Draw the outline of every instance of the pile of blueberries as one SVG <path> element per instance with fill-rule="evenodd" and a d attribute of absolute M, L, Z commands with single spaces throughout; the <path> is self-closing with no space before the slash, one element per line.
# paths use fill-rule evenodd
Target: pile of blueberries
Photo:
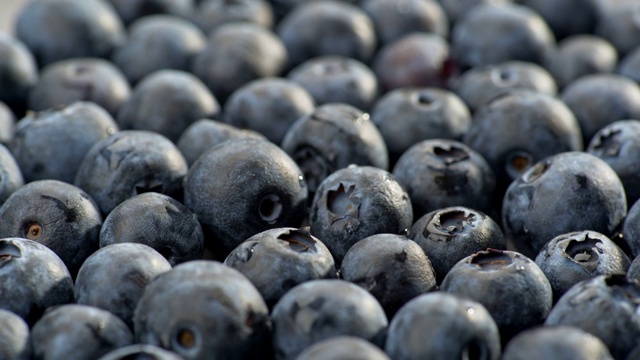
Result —
<path fill-rule="evenodd" d="M 17 16 L 13 33 L 0 33 L 0 359 L 122 360 L 127 359 L 264 359 L 629 360 L 640 360 L 640 2 L 630 0 L 28 0 Z"/>

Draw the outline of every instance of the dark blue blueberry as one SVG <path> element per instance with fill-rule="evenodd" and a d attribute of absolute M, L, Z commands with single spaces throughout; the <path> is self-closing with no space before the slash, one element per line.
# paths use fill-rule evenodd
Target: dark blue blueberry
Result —
<path fill-rule="evenodd" d="M 40 180 L 28 183 L 21 187 L 13 193 L 0 208 L 0 238 L 11 237 L 25 238 L 45 245 L 59 256 L 74 277 L 85 259 L 98 249 L 98 238 L 102 220 L 100 212 L 96 204 L 86 193 L 76 186 L 56 180 Z"/>
<path fill-rule="evenodd" d="M 32 87 L 38 80 L 39 75 L 35 58 L 29 49 L 18 39 L 10 35 L 4 33 L 0 33 L 0 102 L 4 103 L 21 115 L 27 108 L 27 99 L 28 93 Z M 2 137 L 6 136 L 6 133 L 2 132 Z"/>
<path fill-rule="evenodd" d="M 635 80 L 636 82 L 640 82 L 640 44 L 639 46 L 622 58 L 620 62 L 617 65 L 616 72 L 621 75 L 628 78 Z"/>
<path fill-rule="evenodd" d="M 626 244 L 629 248 L 633 256 L 636 257 L 640 254 L 640 200 L 637 200 L 635 203 L 631 204 L 627 215 L 622 224 L 623 239 Z"/>
<path fill-rule="evenodd" d="M 223 142 L 207 151 L 191 166 L 184 182 L 184 204 L 196 214 L 203 228 L 205 236 L 205 246 L 218 257 L 223 259 L 238 245 L 253 235 L 272 228 L 300 226 L 306 214 L 307 185 L 300 169 L 290 157 L 277 146 L 265 140 L 249 139 L 234 139 Z"/>
<path fill-rule="evenodd" d="M 496 183 L 495 176 L 486 160 L 477 152 L 459 141 L 444 139 L 430 139 L 416 143 L 401 155 L 393 169 L 393 174 L 401 185 L 405 188 L 410 197 L 415 217 L 420 217 L 429 212 L 449 206 L 465 206 L 488 213 L 493 208 L 491 203 Z"/>
<path fill-rule="evenodd" d="M 37 242 L 22 238 L 6 238 L 0 240 L 0 308 L 10 311 L 20 316 L 31 326 L 39 319 L 47 308 L 57 305 L 72 303 L 74 299 L 74 287 L 72 278 L 67 268 L 61 259 L 49 248 Z"/>
<path fill-rule="evenodd" d="M 254 80 L 242 86 L 232 93 L 224 106 L 224 122 L 242 129 L 249 129 L 262 134 L 275 144 L 280 144 L 290 126 L 301 117 L 310 113 L 314 110 L 316 103 L 311 93 L 301 85 L 291 80 L 277 77 L 271 77 Z"/>
<path fill-rule="evenodd" d="M 0 309 L 0 358 L 7 360 L 26 360 L 30 359 L 31 345 L 29 342 L 29 336 L 30 332 L 28 324 L 19 316 L 10 311 Z"/>
<path fill-rule="evenodd" d="M 433 360 L 469 359 L 496 360 L 500 358 L 500 336 L 497 325 L 485 307 L 479 302 L 442 292 L 436 292 L 422 295 L 412 300 L 402 307 L 391 321 L 385 346 L 386 353 L 393 359 L 402 360 L 435 359 Z"/>
<path fill-rule="evenodd" d="M 556 301 L 568 290 L 578 282 L 601 275 L 620 274 L 626 274 L 631 262 L 625 253 L 609 238 L 597 232 L 585 230 L 557 236 L 547 243 L 534 260 L 545 274 L 550 283 L 553 290 L 554 297 Z"/>
<path fill-rule="evenodd" d="M 155 14 L 167 14 L 176 16 L 187 17 L 194 11 L 195 5 L 195 0 L 107 0 L 111 4 L 123 22 L 128 25 L 140 18 Z"/>
<path fill-rule="evenodd" d="M 155 71 L 169 69 L 189 71 L 193 58 L 203 50 L 206 44 L 206 37 L 199 28 L 187 20 L 172 15 L 151 15 L 142 18 L 132 23 L 128 30 L 128 40 L 114 52 L 112 56 L 113 63 L 120 68 L 130 83 L 134 84 Z"/>
<path fill-rule="evenodd" d="M 485 4 L 506 4 L 511 3 L 514 1 L 512 0 L 447 0 L 438 0 L 446 14 L 451 26 L 455 25 L 459 21 L 474 7 L 478 5 Z"/>
<path fill-rule="evenodd" d="M 535 257 L 548 241 L 561 234 L 589 229 L 610 237 L 627 215 L 627 205 L 624 187 L 613 169 L 602 160 L 587 153 L 574 151 L 557 154 L 541 160 L 513 181 L 505 193 L 502 210 L 502 222 L 505 233 L 513 242 L 516 249 L 529 257 Z"/>
<path fill-rule="evenodd" d="M 17 123 L 14 135 L 8 146 L 19 166 L 26 182 L 38 180 L 51 179 L 72 183 L 79 169 L 85 155 L 92 146 L 118 132 L 118 126 L 110 114 L 103 108 L 95 103 L 82 101 L 40 112 L 31 112 Z"/>
<path fill-rule="evenodd" d="M 24 179 L 19 166 L 12 154 L 4 145 L 0 144 L 0 206 L 5 202 L 10 195 L 24 185 Z"/>
<path fill-rule="evenodd" d="M 635 1 L 614 1 L 604 2 L 605 4 L 598 14 L 599 15 L 595 29 L 595 33 L 611 42 L 616 48 L 622 57 L 640 45 L 640 26 L 638 26 L 638 18 L 640 15 L 640 5 Z"/>
<path fill-rule="evenodd" d="M 123 105 L 119 112 L 116 120 L 122 129 L 145 130 L 153 131 L 162 135 L 175 142 L 185 129 L 195 121 L 217 115 L 220 110 L 220 105 L 215 97 L 200 79 L 186 71 L 165 69 L 151 73 L 136 85 L 130 97 Z"/>
<path fill-rule="evenodd" d="M 193 12 L 192 21 L 200 27 L 204 32 L 208 34 L 218 27 L 228 23 L 241 21 L 254 23 L 269 29 L 273 28 L 274 22 L 273 1 L 263 0 L 201 0 L 197 10 Z"/>
<path fill-rule="evenodd" d="M 236 270 L 214 261 L 196 260 L 177 265 L 171 270 L 156 277 L 147 287 L 135 310 L 134 319 L 135 336 L 138 343 L 158 346 L 174 352 L 188 360 L 203 359 L 266 359 L 270 355 L 268 309 L 259 292 L 246 277 Z"/>
<path fill-rule="evenodd" d="M 633 280 L 626 280 L 624 275 L 603 275 L 579 282 L 571 288 L 560 298 L 547 317 L 545 325 L 550 326 L 575 326 L 598 337 L 608 348 L 615 359 L 624 360 L 638 342 L 640 335 L 640 283 Z"/>
<path fill-rule="evenodd" d="M 38 81 L 29 92 L 28 105 L 30 110 L 42 111 L 71 104 L 77 101 L 93 102 L 106 110 L 115 117 L 122 106 L 129 97 L 131 92 L 130 86 L 123 74 L 115 65 L 106 60 L 97 58 L 74 58 L 55 62 L 43 68 Z"/>
<path fill-rule="evenodd" d="M 139 130 L 128 130 L 119 132 L 96 143 L 85 155 L 74 181 L 75 185 L 83 189 L 94 199 L 105 216 L 120 203 L 131 197 L 146 192 L 159 192 L 177 199 L 182 199 L 182 181 L 188 170 L 185 159 L 175 145 L 165 137 L 157 133 Z"/>
<path fill-rule="evenodd" d="M 293 359 L 308 347 L 323 340 L 344 335 L 348 335 L 358 337 L 368 341 L 379 347 L 384 344 L 388 321 L 382 308 L 376 299 L 368 292 L 355 284 L 342 280 L 331 279 L 309 281 L 295 287 L 285 294 L 275 306 L 271 315 L 273 326 L 273 344 L 275 359 L 282 360 Z"/>
<path fill-rule="evenodd" d="M 157 276 L 171 269 L 171 265 L 162 255 L 146 245 L 135 243 L 118 243 L 100 249 L 87 258 L 81 267 L 75 280 L 75 303 L 92 306 L 106 310 L 117 316 L 131 328 L 133 328 L 133 316 L 135 308 L 147 285 Z"/>
<path fill-rule="evenodd" d="M 252 236 L 235 248 L 224 261 L 224 265 L 229 266 L 241 272 L 253 283 L 261 294 L 267 305 L 272 308 L 279 299 L 288 291 L 295 286 L 307 281 L 328 278 L 337 278 L 337 273 L 334 260 L 328 248 L 319 240 L 310 234 L 308 227 L 303 229 L 289 228 L 279 228 L 267 230 Z"/>
<path fill-rule="evenodd" d="M 436 290 L 436 275 L 427 256 L 418 244 L 403 235 L 387 234 L 377 234 L 366 237 L 354 244 L 346 253 L 340 267 L 340 277 L 345 280 L 356 284 L 371 293 L 380 303 L 390 320 L 402 306 L 412 299 L 424 293 Z"/>
<path fill-rule="evenodd" d="M 201 259 L 204 254 L 204 237 L 202 228 L 195 215 L 185 206 L 176 200 L 164 194 L 153 192 L 148 192 L 131 197 L 118 205 L 107 215 L 100 231 L 100 247 L 121 243 L 137 243 L 147 245 L 160 253 L 172 265 L 191 260 Z"/>
<path fill-rule="evenodd" d="M 466 257 L 489 248 L 502 250 L 506 250 L 506 242 L 501 229 L 495 221 L 482 212 L 465 207 L 455 206 L 432 211 L 424 215 L 415 222 L 410 231 L 409 237 L 419 245 L 428 257 L 435 271 L 437 282 L 441 283 L 444 277 L 455 264 Z"/>
<path fill-rule="evenodd" d="M 133 333 L 122 320 L 108 311 L 90 306 L 75 304 L 69 304 L 49 309 L 32 328 L 30 338 L 34 359 L 58 359 L 81 360 L 93 360 L 115 349 L 133 344 Z"/>
<path fill-rule="evenodd" d="M 575 34 L 593 33 L 599 16 L 599 9 L 596 1 L 572 0 L 517 0 L 517 3 L 528 7 L 539 14 L 547 23 L 553 32 L 555 36 L 559 40 Z"/>
<path fill-rule="evenodd" d="M 334 172 L 321 182 L 311 204 L 309 219 L 312 234 L 320 239 L 330 250 L 337 264 L 341 263 L 346 252 L 357 242 L 371 235 L 384 233 L 397 234 L 406 234 L 413 221 L 413 213 L 410 199 L 406 191 L 396 179 L 388 171 L 370 166 L 350 166 Z"/>
<path fill-rule="evenodd" d="M 441 291 L 468 298 L 484 305 L 495 321 L 500 331 L 502 344 L 506 344 L 512 337 L 524 330 L 543 323 L 552 307 L 553 297 L 551 285 L 545 275 L 533 260 L 517 252 L 490 249 L 486 251 L 481 251 L 465 258 L 452 267 L 445 277 L 441 285 Z"/>
<path fill-rule="evenodd" d="M 0 144 L 4 145 L 8 144 L 13 136 L 15 129 L 16 117 L 12 111 L 4 102 L 0 101 Z"/>
<path fill-rule="evenodd" d="M 116 349 L 99 358 L 98 360 L 184 360 L 184 358 L 175 353 L 156 346 L 145 344 L 135 344 Z"/>
<path fill-rule="evenodd" d="M 361 360 L 391 360 L 380 348 L 365 340 L 354 336 L 344 335 L 334 337 L 318 342 L 307 348 L 294 359 L 299 360 L 334 360 L 338 359 Z"/>

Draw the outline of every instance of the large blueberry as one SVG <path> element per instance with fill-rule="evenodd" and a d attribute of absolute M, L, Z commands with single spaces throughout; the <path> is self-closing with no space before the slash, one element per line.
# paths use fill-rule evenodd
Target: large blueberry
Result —
<path fill-rule="evenodd" d="M 309 228 L 277 228 L 267 230 L 250 237 L 233 250 L 225 259 L 224 264 L 236 269 L 245 275 L 256 287 L 270 308 L 288 291 L 295 286 L 306 281 L 337 277 L 337 273 L 334 260 L 328 248 L 319 240 L 309 233 Z"/>
<path fill-rule="evenodd" d="M 350 166 L 343 169 L 337 170 L 320 183 L 311 205 L 309 220 L 312 234 L 320 239 L 331 251 L 337 264 L 340 264 L 345 254 L 355 243 L 368 236 L 381 233 L 406 234 L 413 221 L 413 212 L 408 194 L 398 181 L 387 171 L 379 168 L 368 166 Z"/>
<path fill-rule="evenodd" d="M 385 346 L 385 350 L 390 357 L 397 360 L 431 359 L 438 360 L 461 359 L 496 360 L 500 358 L 500 336 L 497 325 L 485 307 L 479 302 L 442 292 L 437 292 L 422 295 L 412 300 L 402 307 L 391 321 Z"/>
<path fill-rule="evenodd" d="M 139 343 L 155 345 L 170 350 L 187 359 L 262 359 L 270 356 L 269 337 L 268 309 L 260 294 L 247 278 L 236 270 L 214 261 L 197 260 L 177 265 L 171 270 L 156 277 L 147 287 L 135 310 L 134 325 L 136 339 Z"/>
<path fill-rule="evenodd" d="M 5 202 L 10 195 L 24 185 L 24 179 L 20 168 L 13 155 L 4 145 L 0 144 L 0 206 Z"/>
<path fill-rule="evenodd" d="M 545 158 L 540 161 L 512 182 L 505 193 L 502 210 L 502 222 L 506 235 L 511 238 L 516 248 L 527 256 L 535 257 L 545 244 L 556 236 L 566 233 L 588 229 L 610 236 L 622 222 L 627 213 L 627 204 L 623 185 L 613 169 L 602 160 L 592 155 L 582 152 L 565 152 Z"/>
<path fill-rule="evenodd" d="M 205 236 L 205 246 L 214 252 L 217 257 L 224 258 L 238 245 L 251 236 L 268 229 L 287 226 L 296 227 L 301 225 L 306 213 L 307 185 L 300 169 L 287 154 L 271 142 L 254 139 L 235 139 L 226 141 L 208 150 L 191 166 L 184 182 L 184 204 L 196 214 L 203 228 Z"/>
<path fill-rule="evenodd" d="M 362 360 L 391 360 L 380 348 L 365 340 L 354 336 L 345 335 L 334 337 L 318 342 L 307 348 L 294 359 L 299 360 L 334 360 L 339 359 Z"/>
<path fill-rule="evenodd" d="M 31 345 L 29 342 L 29 336 L 30 332 L 28 324 L 18 315 L 10 311 L 0 309 L 0 358 L 7 360 L 26 360 L 30 359 Z"/>

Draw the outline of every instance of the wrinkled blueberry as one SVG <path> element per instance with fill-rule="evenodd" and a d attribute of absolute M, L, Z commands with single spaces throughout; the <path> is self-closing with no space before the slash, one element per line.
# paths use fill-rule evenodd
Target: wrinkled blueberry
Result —
<path fill-rule="evenodd" d="M 220 26 L 228 23 L 241 21 L 254 23 L 265 28 L 271 28 L 274 24 L 273 1 L 261 0 L 202 0 L 192 17 L 192 21 L 196 24 L 206 33 L 210 33 L 215 29 Z"/>
<path fill-rule="evenodd" d="M 28 324 L 19 316 L 10 311 L 0 309 L 0 358 L 8 360 L 26 360 L 30 359 L 31 346 L 29 342 L 29 336 L 30 332 Z"/>
<path fill-rule="evenodd" d="M 135 344 L 133 345 L 125 346 L 112 351 L 99 358 L 98 360 L 183 360 L 185 359 L 175 353 L 156 346 L 145 344 Z"/>
<path fill-rule="evenodd" d="M 12 154 L 4 145 L 0 144 L 0 206 L 5 202 L 10 195 L 24 185 L 24 179 L 19 166 Z"/>
<path fill-rule="evenodd" d="M 362 360 L 391 360 L 381 349 L 369 342 L 360 338 L 347 335 L 330 338 L 316 343 L 306 349 L 295 358 L 297 360 L 334 360 L 339 359 Z"/>

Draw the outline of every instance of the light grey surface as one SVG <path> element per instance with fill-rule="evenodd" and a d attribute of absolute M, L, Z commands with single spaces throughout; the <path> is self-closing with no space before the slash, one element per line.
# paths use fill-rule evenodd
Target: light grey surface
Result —
<path fill-rule="evenodd" d="M 17 14 L 23 6 L 25 6 L 30 0 L 0 0 L 0 32 L 6 32 L 13 33 L 14 24 Z"/>

